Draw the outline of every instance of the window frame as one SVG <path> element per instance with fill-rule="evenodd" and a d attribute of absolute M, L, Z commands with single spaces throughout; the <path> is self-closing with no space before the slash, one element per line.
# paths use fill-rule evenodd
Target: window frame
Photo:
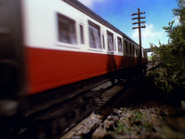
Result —
<path fill-rule="evenodd" d="M 89 42 L 89 49 L 94 50 L 102 51 L 101 37 L 101 33 L 100 28 L 101 30 L 100 26 L 89 20 L 88 21 L 88 28 Z M 98 31 L 99 44 L 99 48 L 93 47 L 91 47 L 91 39 L 89 38 L 91 38 L 90 34 L 91 30 L 90 32 L 91 28 L 92 30 L 97 29 Z M 95 40 L 94 42 L 96 43 L 98 41 Z M 96 37 L 95 39 L 97 39 Z"/>
<path fill-rule="evenodd" d="M 108 52 L 114 52 L 115 51 L 114 47 L 115 49 L 114 40 L 114 33 L 111 32 L 107 30 L 106 35 L 107 33 L 107 48 Z M 112 36 L 112 46 L 113 50 L 109 49 L 109 36 Z"/>
<path fill-rule="evenodd" d="M 123 47 L 122 38 L 118 36 L 117 35 L 117 40 L 118 52 L 119 53 L 123 54 Z M 119 48 L 119 41 L 118 43 L 119 39 L 121 44 L 121 49 L 122 51 L 120 53 Z"/>
<path fill-rule="evenodd" d="M 83 24 L 79 24 L 79 31 L 80 31 L 80 44 L 85 45 L 85 31 L 84 31 L 84 25 Z M 81 29 L 83 29 L 81 30 Z M 82 27 L 82 28 L 81 27 Z"/>
<path fill-rule="evenodd" d="M 116 53 L 117 49 L 117 42 L 116 44 L 117 41 L 115 36 L 114 41 L 114 50 Z"/>
<path fill-rule="evenodd" d="M 133 49 L 132 47 L 133 51 L 133 55 L 135 56 L 135 45 L 134 44 L 132 45 Z"/>
<path fill-rule="evenodd" d="M 129 54 L 128 47 L 128 41 L 126 40 L 124 40 L 125 52 L 125 54 Z"/>
<path fill-rule="evenodd" d="M 73 19 L 66 16 L 62 14 L 57 12 L 57 42 L 63 44 L 71 46 L 76 46 L 78 45 L 77 30 L 77 22 Z M 66 24 L 70 22 L 71 23 L 73 24 L 74 30 L 73 34 L 75 39 L 74 43 L 67 42 L 65 42 L 70 40 L 63 40 L 65 39 L 59 36 L 64 35 L 66 34 L 63 34 L 59 31 L 63 30 L 59 27 L 61 26 L 61 27 L 65 28 L 62 26 L 66 26 L 67 25 L 62 25 L 62 22 L 61 24 L 60 19 L 64 19 L 63 21 L 67 20 L 67 23 Z M 69 34 L 65 36 L 67 37 L 71 36 L 69 35 Z"/>
<path fill-rule="evenodd" d="M 102 49 L 106 50 L 105 49 L 105 34 L 103 32 L 101 36 L 102 38 Z"/>
<path fill-rule="evenodd" d="M 129 43 L 130 53 L 128 53 L 132 55 L 132 45 L 133 44 Z"/>

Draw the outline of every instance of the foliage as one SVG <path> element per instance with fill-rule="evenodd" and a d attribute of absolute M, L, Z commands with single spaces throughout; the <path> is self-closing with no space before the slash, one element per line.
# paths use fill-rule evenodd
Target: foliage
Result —
<path fill-rule="evenodd" d="M 147 58 L 149 62 L 152 61 L 152 56 L 148 56 L 148 58 Z"/>
<path fill-rule="evenodd" d="M 123 122 L 119 120 L 116 124 L 116 127 L 113 133 L 117 134 L 123 132 L 123 131 L 125 128 L 125 126 Z"/>
<path fill-rule="evenodd" d="M 114 135 L 119 134 L 123 134 L 130 133 L 134 131 L 136 131 L 138 133 L 143 130 L 147 131 L 145 132 L 150 131 L 148 132 L 152 131 L 153 127 L 153 124 L 149 122 L 147 117 L 144 113 L 139 110 L 134 111 L 130 110 L 132 111 L 129 111 L 132 116 L 127 117 L 123 120 L 120 120 L 115 123 L 115 126 L 113 131 L 112 132 Z"/>
<path fill-rule="evenodd" d="M 177 0 L 178 8 L 174 8 L 173 10 L 173 14 L 176 16 L 179 16 L 180 18 L 180 22 L 183 27 L 185 23 L 184 20 L 185 22 L 185 1 L 183 0 Z"/>
<path fill-rule="evenodd" d="M 145 114 L 140 112 L 136 112 L 132 120 L 133 120 L 133 123 L 138 123 L 144 116 L 145 118 Z"/>
<path fill-rule="evenodd" d="M 167 95 L 168 98 L 170 94 L 171 96 L 171 92 L 173 88 L 173 82 L 170 72 L 167 67 L 166 68 L 163 64 L 163 66 L 159 66 L 159 67 L 151 71 L 147 72 L 147 76 L 153 76 L 155 85 L 159 87 L 158 88 L 164 91 Z"/>
<path fill-rule="evenodd" d="M 167 97 L 175 95 L 176 89 L 182 93 L 185 93 L 185 1 L 183 0 L 177 0 L 178 8 L 174 9 L 173 10 L 174 15 L 179 17 L 179 20 L 180 24 L 176 26 L 173 25 L 175 21 L 169 22 L 167 27 L 163 27 L 163 28 L 168 35 L 169 39 L 168 43 L 166 44 L 161 44 L 159 40 L 159 46 L 150 43 L 151 48 L 153 51 L 153 57 L 152 55 L 153 60 L 161 64 L 154 70 L 147 73 L 148 76 L 153 76 L 155 84 L 167 94 Z"/>

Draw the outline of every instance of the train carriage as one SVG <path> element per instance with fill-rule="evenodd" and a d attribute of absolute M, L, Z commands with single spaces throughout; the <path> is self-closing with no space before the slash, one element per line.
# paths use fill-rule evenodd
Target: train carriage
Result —
<path fill-rule="evenodd" d="M 126 69 L 139 66 L 139 45 L 122 32 L 96 14 L 79 2 L 75 0 L 21 0 L 2 0 L 0 3 L 0 44 L 0 70 L 1 74 L 0 83 L 1 94 L 0 103 L 2 104 L 16 102 L 16 107 L 9 107 L 8 110 L 20 108 L 23 112 L 28 114 L 27 109 L 32 109 L 32 104 L 38 103 L 37 107 L 41 105 L 38 101 L 43 102 L 43 98 L 44 98 L 56 95 L 51 91 L 47 91 L 57 88 L 68 85 L 98 77 L 111 74 L 119 76 L 115 73 L 121 73 Z M 50 105 L 57 102 L 55 96 L 51 104 L 47 102 L 51 99 L 47 99 L 44 101 L 43 105 L 47 104 L 47 106 L 41 107 L 37 111 Z M 147 62 L 146 55 L 142 48 L 142 63 L 145 64 Z M 8 114 L 4 108 L 1 108 L 0 112 L 3 116 Z M 61 91 L 63 101 L 66 92 Z M 35 112 L 33 109 L 29 114 Z M 60 100 L 57 94 L 57 100 Z M 36 99 L 33 97 L 39 98 L 41 99 Z"/>

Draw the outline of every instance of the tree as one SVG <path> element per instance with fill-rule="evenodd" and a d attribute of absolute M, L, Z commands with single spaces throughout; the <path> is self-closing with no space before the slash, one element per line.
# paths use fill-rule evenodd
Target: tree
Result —
<path fill-rule="evenodd" d="M 166 44 L 161 44 L 159 40 L 159 46 L 154 45 L 150 43 L 151 48 L 154 52 L 153 53 L 153 58 L 155 61 L 159 61 L 159 67 L 155 69 L 155 70 L 148 73 L 148 75 L 153 76 L 155 84 L 160 88 L 167 94 L 171 94 L 171 95 L 176 92 L 177 94 L 177 88 L 182 94 L 182 92 L 185 94 L 185 43 L 185 1 L 183 0 L 177 0 L 178 8 L 176 8 L 172 10 L 174 15 L 179 17 L 180 24 L 176 26 L 174 26 L 174 21 L 168 23 L 168 26 L 163 28 L 168 35 L 169 39 L 168 43 Z M 160 56 L 160 60 L 156 59 Z M 184 93 L 183 91 L 180 90 L 184 90 Z"/>
<path fill-rule="evenodd" d="M 180 18 L 180 22 L 183 27 L 185 24 L 185 1 L 183 0 L 177 0 L 178 8 L 174 8 L 173 11 L 173 13 L 175 16 L 179 16 Z"/>

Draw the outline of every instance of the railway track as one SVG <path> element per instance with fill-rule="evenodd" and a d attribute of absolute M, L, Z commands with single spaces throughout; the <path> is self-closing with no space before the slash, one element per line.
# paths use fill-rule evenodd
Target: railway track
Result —
<path fill-rule="evenodd" d="M 2 139 L 6 138 L 10 138 L 33 139 L 57 139 L 61 137 L 68 131 L 78 123 L 88 116 L 94 111 L 101 107 L 121 90 L 125 88 L 129 83 L 130 80 L 136 77 L 137 72 L 133 70 L 129 71 L 129 70 L 124 74 L 127 80 L 119 79 L 119 82 L 117 79 L 113 85 L 111 80 L 107 80 L 100 82 L 103 84 L 98 83 L 92 87 L 87 86 L 82 88 L 82 92 L 68 99 L 54 105 L 48 108 L 23 118 L 21 114 L 16 115 L 10 119 L 6 119 L 5 125 L 0 132 L 0 136 Z M 126 73 L 133 73 L 132 76 L 127 76 Z M 1 126 L 4 120 L 2 119 Z"/>
<path fill-rule="evenodd" d="M 120 93 L 127 89 L 131 83 L 133 78 L 135 79 L 136 76 L 128 76 L 131 77 L 127 80 L 120 79 L 120 81 L 116 80 L 114 84 L 109 80 L 93 88 L 87 87 L 88 89 L 77 95 L 66 100 L 59 104 L 55 105 L 49 109 L 40 112 L 36 114 L 32 115 L 28 117 L 16 117 L 12 121 L 17 123 L 11 127 L 9 127 L 2 133 L 0 135 L 3 138 L 9 138 L 32 139 L 57 139 L 62 137 L 66 135 L 74 127 L 80 122 L 94 112 L 96 114 L 103 115 L 104 119 L 106 117 L 106 113 L 104 109 L 106 109 L 107 105 L 111 104 L 115 99 L 119 97 Z M 71 137 L 66 137 L 69 138 Z"/>
<path fill-rule="evenodd" d="M 124 81 L 122 81 L 122 82 L 114 86 L 108 90 L 101 94 L 102 100 L 97 104 L 99 105 L 96 110 L 93 111 L 90 116 L 89 116 L 85 119 L 75 126 L 65 134 L 61 137 L 61 139 L 72 138 L 91 138 L 94 131 L 95 132 L 100 132 L 97 134 L 103 134 L 104 131 L 102 127 L 101 129 L 101 126 L 106 126 L 102 124 L 107 117 L 112 111 L 112 109 L 111 105 L 114 103 L 116 103 L 116 101 L 119 97 L 123 95 L 123 91 L 124 93 L 130 86 L 130 82 L 128 83 Z M 114 121 L 116 117 L 114 117 L 113 115 Z M 114 111 L 115 113 L 118 111 Z M 97 137 L 99 138 L 101 135 Z M 93 137 L 97 138 L 96 136 Z"/>
<path fill-rule="evenodd" d="M 112 126 L 116 121 L 117 123 L 118 116 L 120 112 L 114 108 L 115 105 L 119 105 L 120 101 L 122 101 L 123 95 L 123 93 L 127 91 L 132 85 L 134 83 L 141 82 L 139 81 L 143 78 L 137 77 L 139 78 L 134 78 L 133 80 L 129 80 L 127 83 L 126 80 L 122 81 L 103 93 L 101 95 L 102 100 L 98 103 L 99 105 L 96 110 L 93 111 L 90 116 L 85 119 L 75 126 L 60 138 L 60 139 L 73 138 L 100 138 L 104 136 L 106 132 L 105 132 L 104 128 L 111 125 Z M 147 70 L 150 70 L 154 67 L 149 65 Z M 114 115 L 110 116 L 110 114 L 111 113 Z M 109 122 L 111 121 L 112 123 Z M 108 118 L 108 122 L 107 120 Z"/>
<path fill-rule="evenodd" d="M 25 119 L 21 119 L 20 127 L 16 127 L 17 131 L 5 137 L 13 138 L 30 139 L 34 138 L 35 139 L 57 139 L 62 137 L 81 121 L 87 117 L 93 113 L 91 112 L 96 112 L 106 104 L 114 96 L 126 86 L 127 82 L 125 81 L 121 81 L 114 84 L 113 86 L 110 81 L 91 89 L 81 95 L 72 98 L 64 102 L 60 106 L 56 107 L 45 113 L 40 115 L 41 116 L 35 116 L 35 118 Z M 15 131 L 15 127 L 13 130 Z"/>

